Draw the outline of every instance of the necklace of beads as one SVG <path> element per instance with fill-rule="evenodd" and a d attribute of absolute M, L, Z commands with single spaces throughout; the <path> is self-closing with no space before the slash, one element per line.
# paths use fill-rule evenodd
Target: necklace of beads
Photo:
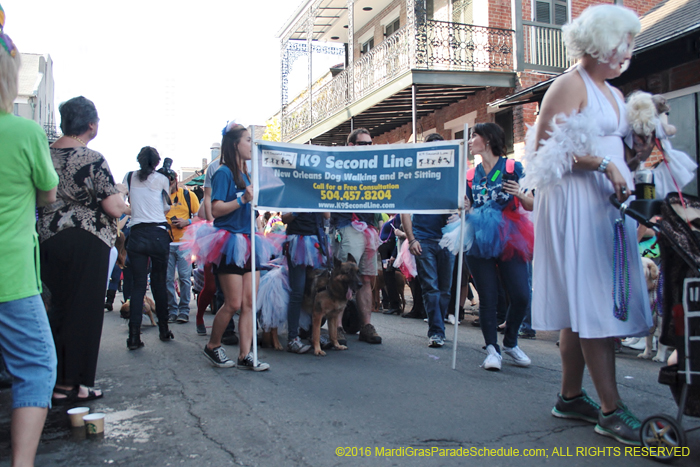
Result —
<path fill-rule="evenodd" d="M 622 218 L 615 221 L 614 249 L 613 254 L 613 287 L 614 317 L 622 321 L 628 320 L 628 310 L 630 291 L 629 263 L 627 255 L 626 242 L 625 222 Z"/>
<path fill-rule="evenodd" d="M 67 135 L 68 137 L 73 139 L 79 142 L 84 146 L 86 146 L 86 144 L 83 140 L 78 137 L 70 135 Z"/>

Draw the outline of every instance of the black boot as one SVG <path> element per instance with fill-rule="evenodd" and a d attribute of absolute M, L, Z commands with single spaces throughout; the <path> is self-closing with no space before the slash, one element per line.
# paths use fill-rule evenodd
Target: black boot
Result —
<path fill-rule="evenodd" d="M 113 311 L 113 303 L 115 298 L 116 292 L 115 290 L 107 290 L 106 299 L 106 301 L 104 307 L 107 311 Z"/>
<path fill-rule="evenodd" d="M 159 336 L 160 340 L 165 342 L 175 338 L 174 337 L 173 333 L 169 329 L 167 321 L 162 324 L 159 320 L 158 326 L 159 328 Z"/>
<path fill-rule="evenodd" d="M 129 336 L 127 340 L 127 346 L 129 350 L 135 350 L 139 348 L 144 346 L 144 344 L 140 338 L 140 328 L 130 324 L 129 327 Z"/>

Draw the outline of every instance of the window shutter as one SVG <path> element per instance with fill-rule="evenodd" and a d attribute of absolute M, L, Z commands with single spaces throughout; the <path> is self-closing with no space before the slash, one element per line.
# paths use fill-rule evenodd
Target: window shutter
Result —
<path fill-rule="evenodd" d="M 562 25 L 566 23 L 568 18 L 567 11 L 567 6 L 564 4 L 555 4 L 555 25 Z"/>
<path fill-rule="evenodd" d="M 547 24 L 551 23 L 550 8 L 550 3 L 543 1 L 536 1 L 535 14 L 535 22 L 547 23 Z"/>

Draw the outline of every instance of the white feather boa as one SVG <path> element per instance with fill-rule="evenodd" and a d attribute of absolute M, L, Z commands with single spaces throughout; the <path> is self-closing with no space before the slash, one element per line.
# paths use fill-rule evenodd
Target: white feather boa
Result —
<path fill-rule="evenodd" d="M 528 128 L 526 139 L 525 156 L 523 160 L 525 177 L 520 182 L 521 186 L 528 189 L 541 188 L 555 183 L 562 178 L 564 174 L 571 171 L 574 157 L 591 156 L 600 156 L 599 137 L 603 135 L 595 116 L 587 109 L 582 112 L 573 111 L 569 117 L 562 113 L 554 117 L 551 124 L 551 129 L 547 133 L 551 136 L 546 140 L 540 140 L 538 150 L 536 138 L 537 125 Z"/>

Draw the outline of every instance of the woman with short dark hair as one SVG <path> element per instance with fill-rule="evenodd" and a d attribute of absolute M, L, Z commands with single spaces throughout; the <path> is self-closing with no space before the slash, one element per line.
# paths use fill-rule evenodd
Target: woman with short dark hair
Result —
<path fill-rule="evenodd" d="M 528 280 L 527 263 L 532 259 L 533 227 L 520 207 L 522 195 L 519 190 L 517 181 L 522 177 L 523 169 L 519 162 L 508 161 L 505 156 L 505 134 L 501 127 L 493 123 L 481 123 L 474 126 L 468 145 L 472 154 L 481 156 L 482 162 L 468 175 L 467 204 L 474 208 L 467 218 L 470 229 L 470 247 L 466 249 L 466 257 L 480 300 L 479 313 L 480 325 L 485 341 L 487 356 L 481 366 L 486 370 L 497 371 L 501 369 L 501 349 L 498 344 L 497 324 L 497 309 L 499 280 L 510 297 L 503 341 L 503 351 L 517 366 L 528 367 L 532 360 L 518 347 L 518 332 L 531 298 Z"/>
<path fill-rule="evenodd" d="M 110 249 L 114 246 L 117 232 L 116 219 L 128 210 L 121 195 L 117 190 L 107 162 L 101 154 L 86 147 L 98 132 L 99 120 L 95 106 L 90 100 L 80 96 L 60 104 L 61 125 L 64 135 L 51 145 L 51 157 L 60 179 L 56 202 L 39 209 L 38 231 L 41 243 L 41 265 L 42 279 L 52 293 L 52 309 L 49 315 L 58 357 L 58 373 L 53 399 L 54 403 L 84 402 L 103 397 L 100 389 L 93 389 L 103 322 L 103 307 L 108 275 Z"/>

